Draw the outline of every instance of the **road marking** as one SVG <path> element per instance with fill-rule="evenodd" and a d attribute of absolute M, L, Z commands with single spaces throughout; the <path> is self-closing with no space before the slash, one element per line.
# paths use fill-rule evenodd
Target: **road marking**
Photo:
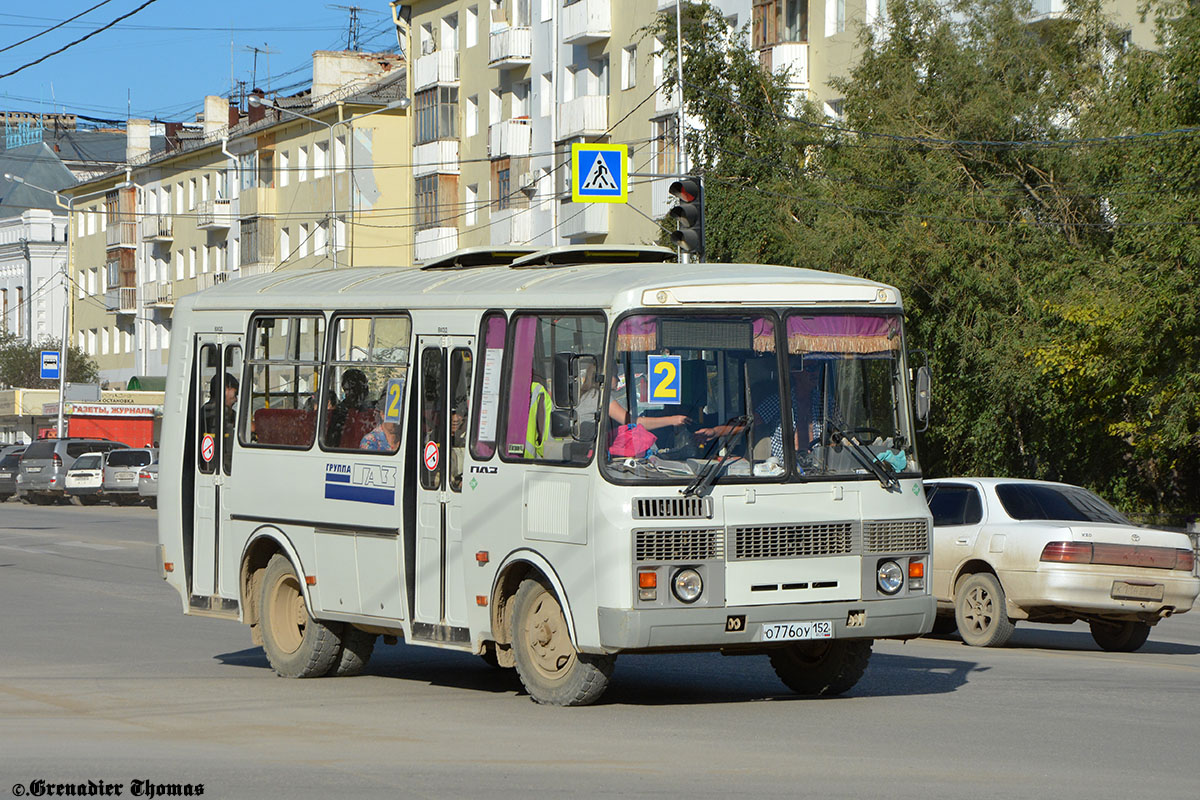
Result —
<path fill-rule="evenodd" d="M 60 546 L 82 547 L 101 551 L 112 550 L 119 550 L 124 548 L 120 546 L 89 543 L 80 541 L 61 542 Z"/>
<path fill-rule="evenodd" d="M 47 554 L 58 554 L 56 551 L 32 547 L 23 547 L 8 545 L 0 545 L 0 548 L 12 550 L 16 550 L 21 552 Z"/>

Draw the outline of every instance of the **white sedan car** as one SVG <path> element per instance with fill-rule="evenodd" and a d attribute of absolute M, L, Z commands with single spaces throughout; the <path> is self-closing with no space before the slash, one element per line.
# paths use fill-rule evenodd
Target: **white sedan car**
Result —
<path fill-rule="evenodd" d="M 1066 484 L 1003 478 L 951 478 L 925 481 L 926 494 L 934 521 L 934 547 L 931 589 L 937 600 L 939 616 L 933 632 L 957 630 L 968 645 L 996 647 L 1006 644 L 1018 620 L 1046 623 L 1088 622 L 1095 642 L 1105 650 L 1131 652 L 1144 645 L 1151 627 L 1164 617 L 1190 611 L 1200 591 L 1194 548 L 1186 534 L 1137 527 L 1091 491 Z"/>

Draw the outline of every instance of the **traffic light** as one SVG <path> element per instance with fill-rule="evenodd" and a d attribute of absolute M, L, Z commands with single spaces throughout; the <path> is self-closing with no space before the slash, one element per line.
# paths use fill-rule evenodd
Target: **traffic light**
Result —
<path fill-rule="evenodd" d="M 685 252 L 694 254 L 702 258 L 705 250 L 704 239 L 704 207 L 702 179 L 698 176 L 685 176 L 669 185 L 669 193 L 678 199 L 677 204 L 670 209 L 669 216 L 677 220 L 679 229 L 671 233 L 671 239 Z"/>

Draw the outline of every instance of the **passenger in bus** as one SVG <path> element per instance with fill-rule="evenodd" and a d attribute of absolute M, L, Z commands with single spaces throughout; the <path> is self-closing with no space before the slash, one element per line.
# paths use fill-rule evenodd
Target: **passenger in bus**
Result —
<path fill-rule="evenodd" d="M 221 377 L 219 373 L 213 375 L 210 381 L 208 400 L 202 408 L 206 433 L 216 434 L 219 428 L 222 432 L 222 459 L 224 470 L 230 472 L 232 457 L 232 444 L 236 427 L 236 402 L 239 384 L 235 376 L 226 371 L 223 403 L 219 403 L 218 398 L 221 394 Z"/>
<path fill-rule="evenodd" d="M 398 423 L 386 422 L 381 420 L 376 427 L 363 436 L 359 444 L 359 450 L 386 452 L 393 453 L 399 448 L 400 432 Z"/>
<path fill-rule="evenodd" d="M 819 384 L 814 370 L 797 364 L 790 372 L 792 417 L 795 428 L 793 435 L 793 444 L 798 453 L 808 452 L 815 437 L 819 433 L 819 425 L 814 422 L 814 411 Z M 784 453 L 784 433 L 781 398 L 778 392 L 772 391 L 754 408 L 754 430 L 763 438 L 754 444 L 756 454 L 769 442 L 769 453 L 763 454 L 775 457 L 782 464 Z M 719 425 L 697 430 L 696 436 L 706 439 L 713 439 L 741 429 L 736 425 Z"/>
<path fill-rule="evenodd" d="M 335 448 L 343 446 L 343 432 L 346 428 L 348 418 L 355 412 L 364 412 L 371 409 L 368 400 L 369 386 L 366 376 L 361 369 L 347 368 L 341 376 L 342 398 L 328 415 L 328 422 L 325 434 L 325 446 Z"/>

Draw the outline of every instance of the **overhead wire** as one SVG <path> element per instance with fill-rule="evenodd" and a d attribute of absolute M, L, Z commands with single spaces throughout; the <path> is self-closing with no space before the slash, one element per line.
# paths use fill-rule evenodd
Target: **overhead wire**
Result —
<path fill-rule="evenodd" d="M 55 30 L 62 27 L 75 20 L 113 1 L 111 0 L 100 0 L 102 1 L 69 18 L 39 32 L 0 49 L 0 53 L 2 53 L 34 40 Z M 11 24 L 7 27 L 16 27 Z"/>

